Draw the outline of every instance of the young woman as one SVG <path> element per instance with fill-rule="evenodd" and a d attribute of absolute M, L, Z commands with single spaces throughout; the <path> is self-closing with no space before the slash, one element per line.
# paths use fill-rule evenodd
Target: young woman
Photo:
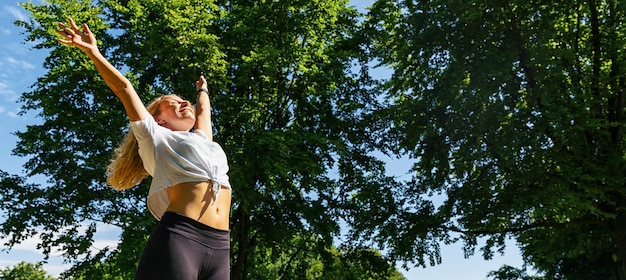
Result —
<path fill-rule="evenodd" d="M 117 189 L 123 190 L 135 186 L 149 174 L 153 177 L 147 201 L 148 208 L 159 223 L 149 239 L 138 266 L 135 279 L 230 279 L 229 256 L 230 252 L 229 219 L 232 189 L 229 182 L 227 158 L 220 145 L 212 141 L 210 102 L 205 78 L 201 75 L 196 84 L 198 95 L 195 108 L 187 101 L 175 95 L 167 95 L 157 98 L 146 108 L 128 80 L 105 59 L 98 49 L 96 38 L 85 23 L 81 30 L 70 17 L 69 26 L 59 22 L 60 29 L 56 31 L 63 38 L 58 40 L 62 44 L 79 48 L 90 58 L 109 87 L 121 101 L 129 118 L 130 130 L 125 140 L 116 150 L 115 156 L 108 168 L 108 183 Z"/>

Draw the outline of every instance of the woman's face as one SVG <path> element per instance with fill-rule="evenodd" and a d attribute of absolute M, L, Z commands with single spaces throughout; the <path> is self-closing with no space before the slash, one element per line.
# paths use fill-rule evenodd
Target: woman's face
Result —
<path fill-rule="evenodd" d="M 175 95 L 168 95 L 163 97 L 159 105 L 160 107 L 160 114 L 154 118 L 159 125 L 170 129 L 174 131 L 189 131 L 194 126 L 196 118 L 195 117 L 195 108 L 187 101 Z"/>

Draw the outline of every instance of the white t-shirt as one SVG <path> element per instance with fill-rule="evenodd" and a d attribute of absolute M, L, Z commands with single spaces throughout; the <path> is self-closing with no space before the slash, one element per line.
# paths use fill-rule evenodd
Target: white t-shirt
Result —
<path fill-rule="evenodd" d="M 209 140 L 205 134 L 200 131 L 190 132 L 173 131 L 157 124 L 153 117 L 149 114 L 142 120 L 131 122 L 131 128 L 138 142 L 140 156 L 143 162 L 144 167 L 153 178 L 151 184 L 147 200 L 148 208 L 156 219 L 160 220 L 169 204 L 166 188 L 184 182 L 196 182 L 213 181 L 213 188 L 214 200 L 215 202 L 222 186 L 232 190 L 227 173 L 229 169 L 226 155 L 219 144 Z"/>

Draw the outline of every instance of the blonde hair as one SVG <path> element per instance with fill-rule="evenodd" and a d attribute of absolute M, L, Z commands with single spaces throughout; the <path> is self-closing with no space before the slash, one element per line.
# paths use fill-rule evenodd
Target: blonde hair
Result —
<path fill-rule="evenodd" d="M 118 190 L 125 190 L 134 187 L 149 175 L 143 166 L 143 163 L 138 152 L 138 144 L 131 127 L 121 144 L 115 149 L 113 158 L 106 169 L 107 173 L 107 183 L 115 189 Z M 154 117 L 160 115 L 160 103 L 165 95 L 156 98 L 146 107 L 147 111 Z"/>

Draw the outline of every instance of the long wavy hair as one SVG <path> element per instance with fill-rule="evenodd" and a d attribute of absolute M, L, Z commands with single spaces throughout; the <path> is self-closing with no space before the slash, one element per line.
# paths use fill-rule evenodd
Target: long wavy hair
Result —
<path fill-rule="evenodd" d="M 125 190 L 133 187 L 137 185 L 149 175 L 144 167 L 138 151 L 138 144 L 131 127 L 124 139 L 114 151 L 113 157 L 106 169 L 107 173 L 107 183 L 115 189 L 118 190 Z M 154 117 L 160 115 L 160 103 L 165 95 L 156 98 L 146 107 L 147 111 Z"/>

